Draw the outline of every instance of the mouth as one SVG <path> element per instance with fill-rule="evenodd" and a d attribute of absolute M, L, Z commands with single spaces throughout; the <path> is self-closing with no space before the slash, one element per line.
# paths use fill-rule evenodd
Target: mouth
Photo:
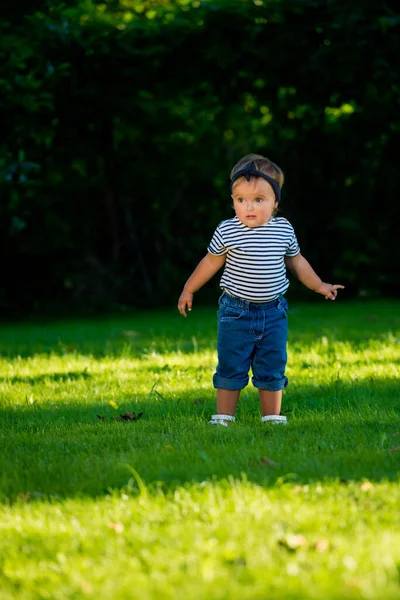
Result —
<path fill-rule="evenodd" d="M 251 219 L 255 219 L 256 217 L 256 215 L 246 215 L 246 218 Z"/>

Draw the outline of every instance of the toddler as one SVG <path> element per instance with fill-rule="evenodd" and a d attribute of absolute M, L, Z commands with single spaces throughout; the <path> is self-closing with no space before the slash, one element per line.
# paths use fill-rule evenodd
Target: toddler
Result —
<path fill-rule="evenodd" d="M 221 222 L 215 231 L 208 248 L 208 253 L 201 261 L 187 281 L 178 302 L 178 308 L 181 314 L 186 317 L 186 310 L 192 311 L 193 295 L 224 266 L 220 286 L 223 292 L 219 300 L 218 323 L 218 364 L 213 379 L 214 386 L 217 390 L 217 414 L 211 416 L 210 424 L 227 426 L 235 420 L 235 414 L 240 392 L 248 383 L 248 372 L 252 369 L 252 383 L 259 391 L 262 421 L 277 424 L 286 424 L 286 416 L 281 416 L 282 390 L 289 384 L 285 372 L 287 357 L 286 349 L 288 333 L 287 318 L 288 305 L 284 295 L 290 285 L 285 273 L 287 268 L 307 287 L 331 300 L 335 300 L 338 289 L 344 289 L 342 285 L 324 283 L 301 254 L 293 227 L 285 218 L 276 216 L 284 179 L 283 170 L 262 155 L 251 154 L 242 158 L 231 171 L 231 193 L 236 216 Z"/>

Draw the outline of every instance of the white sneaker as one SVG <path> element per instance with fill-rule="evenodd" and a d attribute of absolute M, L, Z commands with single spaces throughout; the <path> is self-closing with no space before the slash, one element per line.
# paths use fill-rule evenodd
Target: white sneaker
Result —
<path fill-rule="evenodd" d="M 235 422 L 235 416 L 222 414 L 214 414 L 216 415 L 212 415 L 209 424 L 216 425 L 220 425 L 225 427 L 229 426 L 231 422 Z"/>
<path fill-rule="evenodd" d="M 287 424 L 287 420 L 286 416 L 276 415 L 268 415 L 262 417 L 262 422 L 266 422 L 274 424 Z"/>

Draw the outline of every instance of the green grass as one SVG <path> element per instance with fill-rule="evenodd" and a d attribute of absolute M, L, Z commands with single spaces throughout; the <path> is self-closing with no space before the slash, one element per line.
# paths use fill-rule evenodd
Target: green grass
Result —
<path fill-rule="evenodd" d="M 212 379 L 216 361 L 215 309 L 196 308 L 186 320 L 172 310 L 104 320 L 0 325 L 0 599 L 5 600 L 96 598 L 101 599 L 263 599 L 400 598 L 400 452 L 392 450 L 400 446 L 400 302 L 348 303 L 335 302 L 291 307 L 288 379 L 283 408 L 290 421 L 287 427 L 261 425 L 257 393 L 250 383 L 241 396 L 236 426 L 227 429 L 210 427 L 206 421 L 216 407 Z M 143 412 L 143 418 L 134 422 L 116 422 L 113 416 L 126 411 Z"/>

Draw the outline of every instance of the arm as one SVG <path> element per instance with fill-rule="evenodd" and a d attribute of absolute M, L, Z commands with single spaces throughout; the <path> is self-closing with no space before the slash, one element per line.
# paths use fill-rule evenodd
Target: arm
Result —
<path fill-rule="evenodd" d="M 299 253 L 299 254 L 293 257 L 285 257 L 285 263 L 287 268 L 307 287 L 312 290 L 325 296 L 326 299 L 335 300 L 338 289 L 344 289 L 344 286 L 335 284 L 326 283 L 322 281 L 312 268 L 308 261 Z"/>
<path fill-rule="evenodd" d="M 178 302 L 178 309 L 181 314 L 186 317 L 186 305 L 189 311 L 192 311 L 193 294 L 201 288 L 206 283 L 211 279 L 224 264 L 226 259 L 226 255 L 215 255 L 208 253 L 201 261 L 187 281 Z"/>

